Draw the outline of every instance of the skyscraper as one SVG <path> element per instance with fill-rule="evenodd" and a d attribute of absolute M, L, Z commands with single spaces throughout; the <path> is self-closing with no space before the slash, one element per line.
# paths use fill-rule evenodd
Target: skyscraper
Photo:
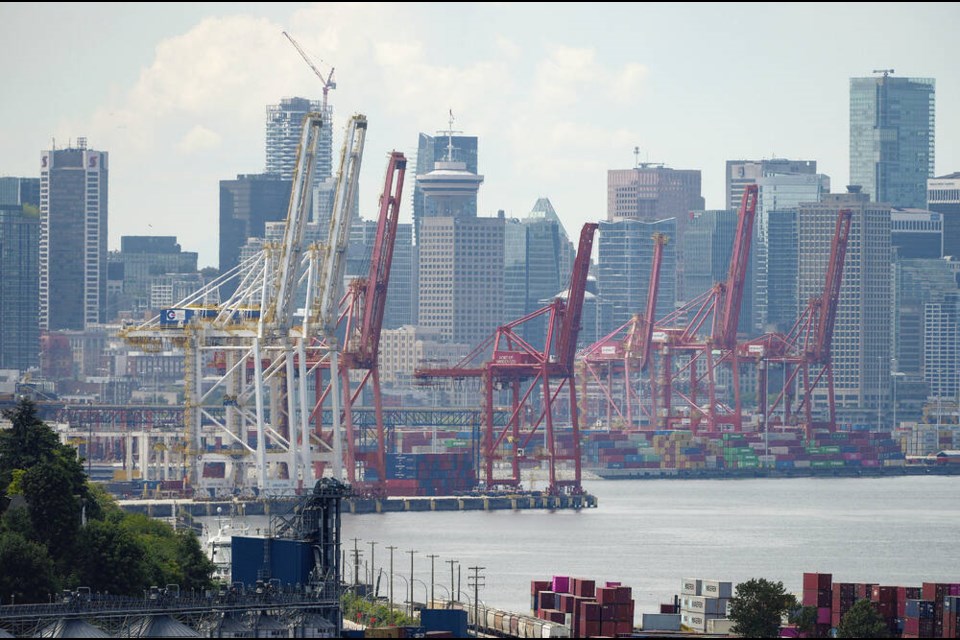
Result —
<path fill-rule="evenodd" d="M 798 278 L 799 300 L 805 301 L 822 293 L 838 211 L 842 209 L 851 209 L 852 217 L 832 344 L 836 407 L 867 416 L 888 402 L 891 359 L 891 264 L 890 206 L 880 203 L 871 203 L 868 195 L 852 189 L 848 194 L 824 194 L 820 203 L 801 203 L 798 208 Z M 821 401 L 825 396 L 826 389 L 816 392 Z"/>
<path fill-rule="evenodd" d="M 108 153 L 86 148 L 86 138 L 78 138 L 76 148 L 44 151 L 41 158 L 41 171 L 39 261 L 40 321 L 42 330 L 84 329 L 90 324 L 105 322 L 107 271 L 108 212 Z"/>
<path fill-rule="evenodd" d="M 850 78 L 850 184 L 859 185 L 872 201 L 903 208 L 926 208 L 927 180 L 934 176 L 935 80 L 928 78 L 902 78 L 889 76 L 892 70 L 884 70 L 881 77 Z"/>
<path fill-rule="evenodd" d="M 622 220 L 638 220 L 649 222 L 676 217 L 680 225 L 690 211 L 702 211 L 705 207 L 701 191 L 701 172 L 697 170 L 678 170 L 656 165 L 642 164 L 632 169 L 620 170 L 608 170 L 607 191 L 607 219 L 611 222 Z"/>
<path fill-rule="evenodd" d="M 636 313 L 644 312 L 654 249 L 653 233 L 664 233 L 669 239 L 663 250 L 660 282 L 655 315 L 658 320 L 674 309 L 677 298 L 676 282 L 677 242 L 677 219 L 671 218 L 665 220 L 649 221 L 627 219 L 614 222 L 604 221 L 599 222 L 598 273 L 598 284 L 603 304 L 609 307 L 608 326 L 600 327 L 600 334 L 605 335 L 625 323 Z"/>
<path fill-rule="evenodd" d="M 31 367 L 39 366 L 40 343 L 39 338 L 39 216 L 36 208 L 29 205 L 0 204 L 0 299 L 0 369 L 13 369 L 24 371 Z"/>
<path fill-rule="evenodd" d="M 759 160 L 732 160 L 726 162 L 726 181 L 727 209 L 738 210 L 740 206 L 744 189 L 747 185 L 757 183 L 761 178 L 785 175 L 816 175 L 816 161 L 774 158 Z"/>
<path fill-rule="evenodd" d="M 265 222 L 285 220 L 288 210 L 292 182 L 274 174 L 241 174 L 234 180 L 220 180 L 219 245 L 219 268 L 222 275 L 240 263 L 240 250 L 250 237 L 265 238 Z M 230 295 L 236 288 L 236 282 L 225 286 L 221 296 Z"/>
<path fill-rule="evenodd" d="M 295 167 L 298 147 L 303 129 L 304 117 L 311 112 L 322 112 L 323 108 L 321 101 L 297 97 L 281 99 L 280 104 L 266 106 L 266 166 L 265 173 L 276 174 L 285 180 L 292 180 Z M 322 123 L 316 156 L 313 185 L 318 186 L 323 181 L 332 176 L 332 108 L 329 104 Z"/>
<path fill-rule="evenodd" d="M 436 136 L 420 133 L 416 161 L 416 175 L 413 192 L 413 213 L 415 242 L 419 243 L 419 221 L 426 215 L 430 215 L 425 210 L 425 195 L 421 178 L 437 169 L 437 162 L 448 162 L 463 163 L 461 168 L 458 164 L 457 169 L 478 175 L 478 139 L 474 136 L 455 136 L 451 126 L 451 130 Z M 468 199 L 462 203 L 462 215 L 477 217 L 477 203 L 475 197 L 472 201 Z"/>
<path fill-rule="evenodd" d="M 931 211 L 939 213 L 943 216 L 942 223 L 943 242 L 942 255 L 960 258 L 960 171 L 951 174 L 928 180 L 927 185 L 927 208 Z"/>
<path fill-rule="evenodd" d="M 40 178 L 0 177 L 0 205 L 18 205 L 27 204 L 39 208 L 40 202 Z"/>

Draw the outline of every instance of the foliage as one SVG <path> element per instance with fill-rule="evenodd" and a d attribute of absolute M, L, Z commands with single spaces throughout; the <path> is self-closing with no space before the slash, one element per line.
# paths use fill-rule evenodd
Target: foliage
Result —
<path fill-rule="evenodd" d="M 18 602 L 45 602 L 58 585 L 71 588 L 85 585 L 93 591 L 136 596 L 152 585 L 178 584 L 184 590 L 211 588 L 214 565 L 205 555 L 195 534 L 188 531 L 175 532 L 170 525 L 146 516 L 125 513 L 102 487 L 89 483 L 74 448 L 60 443 L 56 433 L 38 418 L 35 405 L 25 398 L 13 409 L 2 412 L 13 425 L 0 433 L 0 598 L 15 594 Z"/>
<path fill-rule="evenodd" d="M 860 599 L 845 613 L 837 630 L 837 637 L 844 638 L 883 638 L 890 637 L 891 633 L 880 614 L 871 602 L 865 599 Z"/>
<path fill-rule="evenodd" d="M 816 627 L 817 613 L 816 607 L 810 606 L 803 606 L 792 611 L 789 615 L 789 619 L 790 623 L 795 625 L 800 632 L 806 634 L 807 637 L 819 637 L 814 635 Z"/>
<path fill-rule="evenodd" d="M 395 626 L 416 626 L 418 622 L 395 608 L 391 610 L 389 603 L 379 601 L 374 602 L 353 593 L 347 592 L 341 597 L 341 605 L 344 619 L 348 619 L 372 627 Z"/>
<path fill-rule="evenodd" d="M 745 637 L 764 638 L 777 637 L 783 616 L 797 606 L 796 597 L 786 592 L 782 581 L 774 582 L 761 578 L 755 578 L 738 584 L 731 602 L 730 619 L 734 621 L 733 632 Z"/>
<path fill-rule="evenodd" d="M 0 567 L 4 567 L 0 574 L 0 603 L 4 604 L 17 603 L 44 602 L 48 600 L 50 594 L 58 591 L 58 583 L 54 569 L 54 564 L 43 545 L 30 541 L 15 531 L 2 531 L 0 535 Z"/>

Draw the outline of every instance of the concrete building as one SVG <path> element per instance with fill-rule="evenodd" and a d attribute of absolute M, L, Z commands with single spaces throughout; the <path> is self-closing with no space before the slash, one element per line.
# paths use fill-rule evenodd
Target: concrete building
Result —
<path fill-rule="evenodd" d="M 927 206 L 927 181 L 934 176 L 935 114 L 935 80 L 930 78 L 903 78 L 891 76 L 892 70 L 884 70 L 879 77 L 850 78 L 850 153 L 850 184 L 859 186 L 874 201 L 901 208 L 923 208 Z"/>
<path fill-rule="evenodd" d="M 804 175 L 809 176 L 816 175 L 817 161 L 774 158 L 758 160 L 731 160 L 726 162 L 726 207 L 733 210 L 739 210 L 745 186 L 752 184 L 757 184 L 761 179 L 776 176 L 797 176 Z"/>
<path fill-rule="evenodd" d="M 418 243 L 419 261 L 419 326 L 439 330 L 442 340 L 474 345 L 484 339 L 501 323 L 504 300 L 504 218 L 433 217 L 421 219 L 421 238 Z"/>
<path fill-rule="evenodd" d="M 656 165 L 642 164 L 632 169 L 620 170 L 608 170 L 607 191 L 607 221 L 612 222 L 623 220 L 657 221 L 673 217 L 682 222 L 690 211 L 701 211 L 705 208 L 701 190 L 701 172 L 697 170 L 678 170 Z"/>
<path fill-rule="evenodd" d="M 108 214 L 108 153 L 86 148 L 86 138 L 78 138 L 76 147 L 44 151 L 41 156 L 39 265 L 40 325 L 42 330 L 83 330 L 87 325 L 105 322 L 107 294 Z"/>
<path fill-rule="evenodd" d="M 890 205 L 871 203 L 868 195 L 851 188 L 851 192 L 843 194 L 824 194 L 820 203 L 801 203 L 798 208 L 798 299 L 802 302 L 822 293 L 837 216 L 840 209 L 849 209 L 853 212 L 832 344 L 836 407 L 854 419 L 875 415 L 879 407 L 888 407 L 891 363 L 890 328 L 891 318 Z M 826 389 L 818 390 L 818 401 L 826 398 Z"/>
<path fill-rule="evenodd" d="M 419 243 L 419 223 L 422 218 L 429 214 L 426 210 L 425 195 L 420 177 L 432 172 L 437 168 L 436 163 L 445 161 L 463 163 L 462 169 L 478 176 L 478 138 L 474 136 L 455 136 L 451 125 L 451 131 L 440 132 L 435 136 L 419 133 L 416 160 L 410 164 L 415 167 L 415 177 L 412 191 L 414 232 L 415 243 Z M 462 214 L 472 218 L 477 216 L 477 203 L 468 199 L 462 203 Z"/>
<path fill-rule="evenodd" d="M 111 271 L 119 270 L 122 292 L 117 306 L 112 307 L 109 320 L 114 319 L 120 311 L 129 311 L 136 314 L 152 308 L 153 288 L 160 278 L 172 274 L 196 276 L 198 256 L 197 252 L 184 252 L 174 236 L 121 236 L 121 250 L 110 254 Z M 172 282 L 169 294 L 173 295 Z"/>
<path fill-rule="evenodd" d="M 292 180 L 296 162 L 299 143 L 302 135 L 304 118 L 310 112 L 322 112 L 322 103 L 318 100 L 311 100 L 300 97 L 282 98 L 279 104 L 268 105 L 266 109 L 266 164 L 265 173 L 278 175 L 285 180 Z M 314 169 L 314 187 L 332 176 L 332 108 L 329 104 L 322 122 Z"/>
<path fill-rule="evenodd" d="M 960 399 L 960 292 L 955 292 L 946 296 L 942 302 L 929 302 L 924 305 L 923 327 L 924 345 L 924 379 L 928 386 L 930 398 L 953 401 Z"/>
<path fill-rule="evenodd" d="M 931 211 L 939 213 L 943 216 L 942 224 L 943 240 L 942 255 L 960 257 L 960 171 L 928 180 L 927 185 L 927 208 Z"/>

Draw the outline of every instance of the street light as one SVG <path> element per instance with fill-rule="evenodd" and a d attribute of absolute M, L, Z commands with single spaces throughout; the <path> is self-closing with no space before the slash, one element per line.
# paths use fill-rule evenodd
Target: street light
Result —
<path fill-rule="evenodd" d="M 905 376 L 905 373 L 898 371 L 894 371 L 890 374 L 893 376 L 893 427 L 895 430 L 898 426 L 897 417 L 898 402 L 897 389 L 897 384 L 898 378 Z"/>
<path fill-rule="evenodd" d="M 423 585 L 425 598 L 424 600 L 425 608 L 432 608 L 432 598 L 428 592 L 428 588 L 426 583 L 422 580 L 418 578 L 414 578 L 414 582 Z"/>

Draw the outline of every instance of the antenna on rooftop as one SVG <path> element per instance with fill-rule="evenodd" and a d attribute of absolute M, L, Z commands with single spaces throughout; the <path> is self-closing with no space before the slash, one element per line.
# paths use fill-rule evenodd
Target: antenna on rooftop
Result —
<path fill-rule="evenodd" d="M 876 69 L 878 70 L 873 70 L 872 73 L 882 73 L 882 77 L 885 78 L 889 75 L 894 73 L 894 69 Z"/>
<path fill-rule="evenodd" d="M 635 158 L 635 168 L 639 167 L 639 155 L 640 151 L 639 146 L 635 146 L 633 151 Z"/>
<path fill-rule="evenodd" d="M 452 135 L 456 133 L 462 133 L 462 131 L 457 131 L 453 130 L 454 117 L 451 109 L 449 109 L 449 129 L 438 131 L 438 134 L 446 134 L 448 138 L 447 151 L 447 156 L 445 161 L 449 162 L 453 161 L 452 154 L 453 150 Z"/>

